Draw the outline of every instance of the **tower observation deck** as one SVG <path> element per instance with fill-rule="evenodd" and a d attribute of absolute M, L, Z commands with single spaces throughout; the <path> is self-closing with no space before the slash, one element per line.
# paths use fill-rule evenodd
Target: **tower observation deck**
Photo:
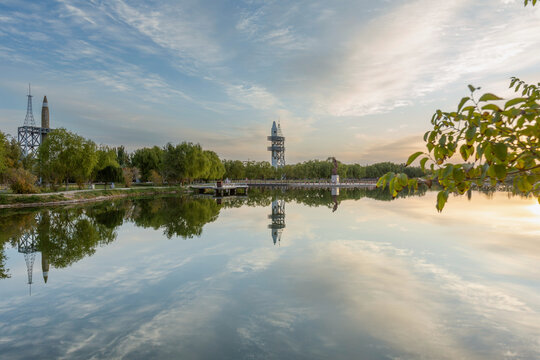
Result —
<path fill-rule="evenodd" d="M 271 130 L 271 136 L 266 137 L 268 141 L 271 141 L 271 145 L 267 148 L 271 153 L 271 163 L 274 168 L 280 168 L 285 166 L 285 148 L 284 141 L 285 143 L 285 138 L 282 133 L 280 125 L 274 121 Z"/>

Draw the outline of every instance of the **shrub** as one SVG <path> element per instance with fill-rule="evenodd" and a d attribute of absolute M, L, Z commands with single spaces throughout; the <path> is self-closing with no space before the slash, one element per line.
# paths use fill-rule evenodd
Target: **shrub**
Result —
<path fill-rule="evenodd" d="M 33 174 L 26 170 L 21 168 L 15 169 L 8 169 L 7 176 L 7 180 L 10 187 L 12 191 L 18 194 L 36 193 L 37 189 L 35 185 L 37 178 Z"/>
<path fill-rule="evenodd" d="M 161 175 L 158 174 L 155 170 L 151 170 L 150 173 L 150 179 L 154 185 L 161 185 L 163 184 L 163 180 Z"/>
<path fill-rule="evenodd" d="M 133 181 L 135 174 L 134 168 L 126 167 L 125 166 L 122 170 L 123 178 L 125 186 L 129 188 L 131 185 Z"/>

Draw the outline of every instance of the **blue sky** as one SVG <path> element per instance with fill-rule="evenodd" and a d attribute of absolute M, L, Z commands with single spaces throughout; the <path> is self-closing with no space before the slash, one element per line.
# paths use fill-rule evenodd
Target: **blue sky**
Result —
<path fill-rule="evenodd" d="M 469 83 L 506 97 L 509 78 L 515 75 L 535 84 L 540 78 L 540 8 L 523 7 L 522 1 L 501 0 L 455 1 L 412 0 L 408 1 L 160 1 L 95 0 L 25 1 L 5 0 L 0 3 L 0 130 L 13 134 L 25 119 L 27 83 L 32 83 L 34 97 L 34 115 L 38 120 L 43 94 L 48 96 L 52 127 L 64 127 L 101 144 L 126 146 L 131 150 L 138 147 L 192 141 L 214 150 L 222 157 L 232 159 L 270 160 L 265 142 L 273 120 L 280 119 L 286 140 L 288 163 L 333 156 L 345 162 L 371 163 L 386 160 L 402 162 L 414 151 L 421 149 L 421 138 L 435 109 L 454 109 Z"/>

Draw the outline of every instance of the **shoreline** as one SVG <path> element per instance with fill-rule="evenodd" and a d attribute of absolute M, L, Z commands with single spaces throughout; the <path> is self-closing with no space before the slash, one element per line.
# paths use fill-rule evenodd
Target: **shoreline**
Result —
<path fill-rule="evenodd" d="M 72 198 L 64 196 L 66 194 L 44 193 L 46 194 L 5 195 L 4 199 L 9 198 L 15 201 L 8 203 L 0 203 L 0 209 L 25 208 L 51 206 L 68 205 L 73 204 L 95 202 L 119 198 L 154 195 L 165 194 L 181 194 L 189 192 L 185 187 L 164 187 L 163 188 L 139 189 L 119 189 L 95 190 L 91 192 L 83 191 L 74 191 L 68 195 L 76 196 Z M 30 197 L 36 199 L 43 196 L 43 201 L 33 202 L 16 201 L 26 199 Z"/>

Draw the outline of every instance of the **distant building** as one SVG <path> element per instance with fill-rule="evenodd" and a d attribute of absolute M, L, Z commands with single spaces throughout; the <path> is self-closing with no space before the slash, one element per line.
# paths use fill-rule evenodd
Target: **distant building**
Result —
<path fill-rule="evenodd" d="M 267 136 L 267 140 L 271 141 L 271 146 L 267 148 L 271 153 L 271 163 L 274 168 L 281 168 L 285 166 L 285 148 L 284 141 L 285 143 L 285 138 L 282 133 L 280 125 L 274 121 L 271 130 L 271 136 Z"/>

